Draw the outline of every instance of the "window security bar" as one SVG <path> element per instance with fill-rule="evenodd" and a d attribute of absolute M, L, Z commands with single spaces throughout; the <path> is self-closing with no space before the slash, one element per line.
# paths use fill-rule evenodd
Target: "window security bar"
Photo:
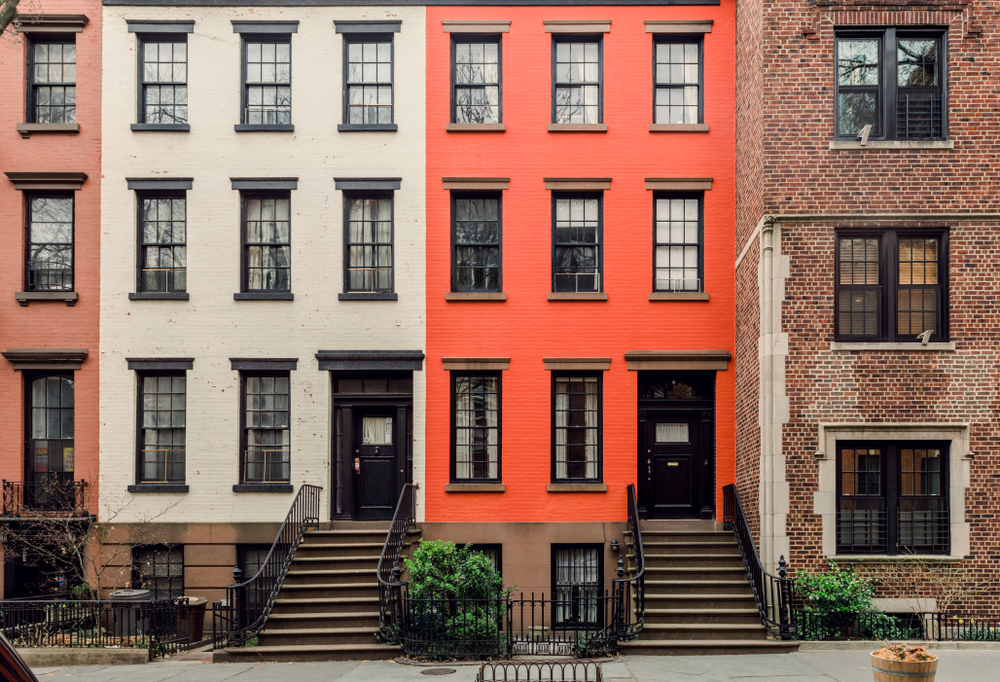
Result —
<path fill-rule="evenodd" d="M 288 482 L 290 478 L 290 448 L 248 448 L 245 452 L 244 469 L 245 473 L 244 477 L 246 482 Z"/>
<path fill-rule="evenodd" d="M 291 123 L 291 109 L 290 105 L 286 106 L 258 105 L 245 107 L 245 119 L 249 124 L 264 125 L 278 125 Z"/>
<path fill-rule="evenodd" d="M 897 135 L 903 139 L 944 139 L 944 111 L 942 97 L 920 97 L 912 98 L 908 95 L 901 95 L 897 105 Z"/>
<path fill-rule="evenodd" d="M 142 449 L 143 461 L 143 474 L 142 483 L 170 483 L 184 480 L 184 474 L 185 448 L 146 448 Z M 179 476 L 175 470 L 180 463 L 180 471 Z"/>
<path fill-rule="evenodd" d="M 68 268 L 32 268 L 28 270 L 28 284 L 29 290 L 36 291 L 67 291 L 72 290 L 73 283 L 72 270 Z"/>

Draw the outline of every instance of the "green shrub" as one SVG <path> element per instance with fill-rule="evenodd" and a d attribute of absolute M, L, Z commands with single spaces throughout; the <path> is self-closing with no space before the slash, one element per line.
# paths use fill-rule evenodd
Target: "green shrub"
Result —
<path fill-rule="evenodd" d="M 456 599 L 492 599 L 505 598 L 511 590 L 505 590 L 502 579 L 485 555 L 474 550 L 471 545 L 460 548 L 451 542 L 442 540 L 428 541 L 421 540 L 411 559 L 404 561 L 410 577 L 409 596 L 416 599 L 431 598 Z"/>
<path fill-rule="evenodd" d="M 830 570 L 824 573 L 811 574 L 803 572 L 796 574 L 795 590 L 802 597 L 804 609 L 808 611 L 865 613 L 873 610 L 872 601 L 875 591 L 874 579 L 859 576 L 851 570 L 842 569 L 834 562 L 830 561 Z"/>

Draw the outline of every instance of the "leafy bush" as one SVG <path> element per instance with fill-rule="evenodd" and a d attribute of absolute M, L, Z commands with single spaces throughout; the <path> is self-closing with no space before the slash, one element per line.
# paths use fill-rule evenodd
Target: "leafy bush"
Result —
<path fill-rule="evenodd" d="M 873 610 L 872 601 L 875 591 L 874 579 L 857 575 L 854 571 L 842 569 L 834 562 L 830 561 L 830 570 L 825 573 L 812 574 L 801 572 L 796 575 L 795 590 L 802 597 L 804 609 L 808 611 L 863 613 Z"/>
<path fill-rule="evenodd" d="M 474 550 L 471 544 L 461 548 L 448 541 L 425 541 L 421 540 L 411 559 L 405 561 L 410 578 L 409 594 L 411 598 L 476 599 L 490 599 L 505 598 L 511 590 L 504 590 L 502 579 L 485 555 Z"/>

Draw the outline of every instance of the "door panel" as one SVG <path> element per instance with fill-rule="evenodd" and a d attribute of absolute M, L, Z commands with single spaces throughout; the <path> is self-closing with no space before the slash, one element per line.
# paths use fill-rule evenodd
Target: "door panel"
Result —
<path fill-rule="evenodd" d="M 397 422 L 395 412 L 386 410 L 357 410 L 353 411 L 355 416 L 354 430 L 354 492 L 355 508 L 354 519 L 359 520 L 391 520 L 397 495 L 395 471 L 396 463 Z"/>
<path fill-rule="evenodd" d="M 648 518 L 698 518 L 700 508 L 699 461 L 701 455 L 699 439 L 700 418 L 680 413 L 653 412 L 647 415 L 645 439 L 646 444 L 645 463 L 646 483 L 646 509 Z"/>

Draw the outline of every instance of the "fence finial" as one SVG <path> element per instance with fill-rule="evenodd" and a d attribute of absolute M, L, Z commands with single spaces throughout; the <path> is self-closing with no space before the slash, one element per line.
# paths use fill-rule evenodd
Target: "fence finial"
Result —
<path fill-rule="evenodd" d="M 624 573 L 624 564 L 623 559 L 621 555 L 619 555 L 617 563 L 617 568 L 616 573 L 619 578 L 623 577 Z"/>
<path fill-rule="evenodd" d="M 782 554 L 779 558 L 778 567 L 778 574 L 780 578 L 785 579 L 787 571 L 785 558 Z"/>

